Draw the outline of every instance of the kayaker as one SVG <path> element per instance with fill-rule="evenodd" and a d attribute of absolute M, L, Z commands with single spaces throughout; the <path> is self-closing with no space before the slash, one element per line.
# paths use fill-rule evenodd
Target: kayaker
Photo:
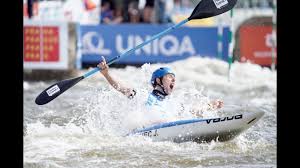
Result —
<path fill-rule="evenodd" d="M 175 74 L 170 68 L 166 67 L 161 67 L 156 70 L 152 73 L 151 82 L 153 89 L 151 93 L 149 95 L 146 104 L 147 105 L 151 106 L 156 105 L 160 106 L 162 101 L 173 92 L 175 85 Z M 102 55 L 102 61 L 96 66 L 101 69 L 101 73 L 106 79 L 112 87 L 126 96 L 131 99 L 136 95 L 136 91 L 132 88 L 129 88 L 122 85 L 115 79 L 111 76 L 109 72 L 109 68 L 104 57 Z M 223 101 L 219 100 L 215 100 L 208 104 L 210 108 L 211 109 L 215 109 L 223 107 Z"/>

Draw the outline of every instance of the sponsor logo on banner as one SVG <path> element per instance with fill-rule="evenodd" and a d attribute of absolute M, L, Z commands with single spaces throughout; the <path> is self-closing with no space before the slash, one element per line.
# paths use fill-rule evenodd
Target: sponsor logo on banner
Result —
<path fill-rule="evenodd" d="M 59 89 L 58 85 L 56 85 L 52 87 L 46 91 L 49 97 L 50 96 L 51 96 L 60 91 L 60 87 Z"/>
<path fill-rule="evenodd" d="M 68 38 L 67 23 L 63 22 L 59 22 L 51 21 L 43 22 L 31 20 L 25 20 L 23 28 L 23 60 L 25 69 L 68 69 Z"/>
<path fill-rule="evenodd" d="M 159 62 L 162 63 L 166 63 L 185 59 L 189 57 L 195 56 L 216 57 L 218 52 L 217 50 L 218 36 L 216 27 L 203 27 L 199 28 L 181 27 L 179 31 L 173 31 L 173 32 L 162 36 L 139 49 L 135 50 L 126 56 L 120 58 L 116 63 L 121 64 L 132 64 L 155 63 Z M 82 55 L 82 63 L 85 64 L 97 63 L 101 60 L 101 56 L 105 56 L 106 60 L 111 60 L 149 40 L 156 34 L 165 30 L 169 26 L 165 25 L 145 25 L 147 24 L 129 25 L 125 24 L 116 26 L 112 25 L 100 25 L 96 26 L 88 25 L 84 25 L 80 26 L 82 47 L 81 51 Z M 228 59 L 228 52 L 229 36 L 225 35 L 229 33 L 229 27 L 224 27 L 223 50 L 222 57 L 223 61 Z"/>
<path fill-rule="evenodd" d="M 270 47 L 276 46 L 276 36 L 275 32 L 273 33 L 267 33 L 265 37 L 265 42 L 266 46 L 272 48 Z"/>
<path fill-rule="evenodd" d="M 59 28 L 56 26 L 41 26 L 43 27 L 35 26 L 27 26 L 23 28 L 24 30 L 24 47 L 25 51 L 24 60 L 26 62 L 38 62 L 42 60 L 42 61 L 47 62 L 57 62 L 59 59 Z"/>
<path fill-rule="evenodd" d="M 189 36 L 184 36 L 181 42 L 176 36 L 170 35 L 166 35 L 159 39 L 153 41 L 153 43 L 148 44 L 141 49 L 136 50 L 135 53 L 137 55 L 142 55 L 142 50 L 144 51 L 143 55 L 158 55 L 160 54 L 168 56 L 177 55 L 181 55 L 187 53 L 191 55 L 195 55 L 196 53 L 194 46 Z M 105 42 L 101 36 L 96 32 L 89 32 L 84 35 L 82 40 L 83 42 L 83 49 L 82 54 L 92 54 L 109 55 L 112 53 L 111 49 L 105 47 Z M 116 45 L 116 50 L 119 54 L 123 53 L 132 48 L 142 43 L 151 38 L 151 36 L 147 36 L 143 40 L 143 37 L 139 35 L 130 35 L 127 37 L 125 37 L 120 34 L 118 34 L 114 40 Z M 93 39 L 99 42 L 97 43 L 92 43 Z M 170 46 L 166 47 L 168 43 Z"/>
<path fill-rule="evenodd" d="M 240 29 L 240 49 L 241 61 L 244 62 L 249 61 L 256 64 L 268 66 L 272 64 L 272 47 L 274 47 L 275 49 L 274 57 L 276 58 L 276 34 L 272 34 L 272 26 L 242 26 Z M 276 60 L 275 58 L 275 62 L 276 64 Z"/>
<path fill-rule="evenodd" d="M 82 40 L 83 44 L 83 48 L 82 53 L 85 54 L 96 54 L 105 55 L 109 55 L 111 54 L 111 50 L 107 48 L 104 47 L 104 43 L 105 43 L 102 37 L 96 32 L 88 32 L 83 36 Z M 92 42 L 94 38 L 95 39 L 98 41 L 98 44 L 95 44 Z"/>
<path fill-rule="evenodd" d="M 228 1 L 226 0 L 213 0 L 214 3 L 218 9 L 219 9 L 228 4 Z"/>

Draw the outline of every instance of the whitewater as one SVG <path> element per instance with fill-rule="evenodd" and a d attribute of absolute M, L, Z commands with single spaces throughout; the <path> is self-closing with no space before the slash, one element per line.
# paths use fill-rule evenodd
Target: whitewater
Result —
<path fill-rule="evenodd" d="M 215 59 L 195 57 L 167 64 L 145 64 L 140 67 L 128 66 L 124 68 L 110 68 L 111 75 L 123 84 L 136 90 L 137 94 L 135 98 L 131 100 L 112 88 L 99 72 L 83 80 L 49 103 L 42 106 L 36 105 L 34 101 L 40 92 L 57 81 L 23 81 L 24 100 L 24 125 L 23 129 L 24 155 L 24 167 L 29 168 L 34 167 L 77 168 L 112 167 L 117 168 L 130 167 L 170 167 L 178 168 L 182 167 L 199 168 L 205 167 L 218 168 L 228 168 L 232 167 L 247 168 L 265 168 L 276 167 L 277 135 L 277 72 L 255 64 L 234 62 L 231 67 L 229 81 L 228 76 L 228 63 Z M 214 141 L 207 143 L 188 142 L 184 143 L 162 142 L 153 142 L 149 137 L 135 136 L 123 136 L 135 128 L 150 124 L 160 117 L 146 110 L 145 102 L 151 89 L 150 78 L 153 71 L 160 66 L 168 66 L 176 72 L 176 83 L 174 91 L 169 98 L 167 107 L 172 119 L 186 119 L 194 117 L 196 112 L 198 116 L 205 118 L 218 117 L 261 111 L 265 112 L 264 116 L 252 127 L 231 141 L 225 142 Z M 207 103 L 217 99 L 223 100 L 225 106 L 217 110 L 207 110 Z M 77 70 L 79 77 L 92 69 Z"/>

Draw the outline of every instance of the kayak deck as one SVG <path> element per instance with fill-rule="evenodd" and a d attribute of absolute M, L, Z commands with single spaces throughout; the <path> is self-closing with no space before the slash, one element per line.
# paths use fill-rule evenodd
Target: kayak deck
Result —
<path fill-rule="evenodd" d="M 228 141 L 233 139 L 240 134 L 256 123 L 264 114 L 264 112 L 256 112 L 249 114 L 240 114 L 232 116 L 217 118 L 203 119 L 199 119 L 181 120 L 165 123 L 155 125 L 140 129 L 136 129 L 127 135 L 140 135 L 149 137 L 155 141 L 172 141 L 178 143 L 190 141 L 196 142 L 198 143 L 209 142 L 213 140 L 221 142 Z"/>

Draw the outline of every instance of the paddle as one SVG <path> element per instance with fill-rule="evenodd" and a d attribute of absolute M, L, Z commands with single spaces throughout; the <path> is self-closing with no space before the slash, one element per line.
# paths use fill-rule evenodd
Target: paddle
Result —
<path fill-rule="evenodd" d="M 161 37 L 162 36 L 179 27 L 189 21 L 195 19 L 201 19 L 215 16 L 223 13 L 228 11 L 233 8 L 236 3 L 237 0 L 201 0 L 197 5 L 190 16 L 190 17 L 171 27 L 155 35 L 150 39 L 129 50 L 122 54 L 114 58 L 107 63 L 109 65 L 115 62 L 121 58 L 131 54 L 132 53 L 136 50 L 142 47 L 156 39 Z M 57 82 L 46 89 L 38 95 L 35 101 L 36 104 L 41 105 L 48 103 L 79 82 L 83 79 L 86 78 L 91 75 L 101 70 L 97 67 L 82 76 L 78 77 Z"/>

